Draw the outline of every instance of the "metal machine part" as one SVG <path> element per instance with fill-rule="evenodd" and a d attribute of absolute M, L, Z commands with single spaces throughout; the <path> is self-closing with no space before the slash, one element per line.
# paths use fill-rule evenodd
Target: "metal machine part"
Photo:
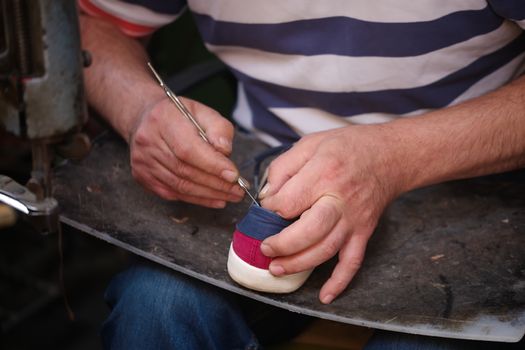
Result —
<path fill-rule="evenodd" d="M 51 193 L 51 167 L 55 153 L 65 157 L 80 158 L 89 151 L 89 139 L 81 134 L 80 130 L 87 117 L 83 86 L 82 73 L 84 58 L 80 45 L 80 36 L 76 1 L 66 0 L 0 0 L 0 128 L 30 142 L 32 146 L 33 168 L 28 186 L 43 206 L 35 205 L 34 210 L 48 209 L 46 202 Z M 5 192 L 9 191 L 0 184 L 0 190 L 5 196 L 16 197 Z"/>
<path fill-rule="evenodd" d="M 25 187 L 19 184 L 12 179 L 6 176 L 0 175 L 0 203 L 3 203 L 17 210 L 21 215 L 25 219 L 37 230 L 44 233 L 57 231 L 59 223 L 58 218 L 58 202 L 53 198 L 49 197 L 42 199 L 38 199 L 36 195 Z"/>

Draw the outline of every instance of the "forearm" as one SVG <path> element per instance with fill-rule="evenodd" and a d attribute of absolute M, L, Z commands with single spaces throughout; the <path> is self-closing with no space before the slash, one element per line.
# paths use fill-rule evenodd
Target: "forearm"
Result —
<path fill-rule="evenodd" d="M 525 166 L 525 80 L 521 79 L 494 92 L 459 105 L 411 118 L 402 118 L 390 123 L 375 125 L 355 125 L 308 135 L 299 140 L 292 148 L 273 161 L 269 168 L 267 183 L 259 195 L 263 207 L 273 211 L 285 218 L 299 218 L 296 222 L 279 233 L 262 241 L 261 252 L 272 259 L 269 271 L 278 276 L 309 270 L 337 255 L 338 261 L 330 277 L 320 291 L 320 300 L 327 304 L 343 291 L 357 272 L 363 260 L 367 244 L 386 206 L 400 194 L 419 187 L 450 180 L 506 171 Z"/>
<path fill-rule="evenodd" d="M 397 167 L 403 172 L 403 191 L 449 180 L 473 177 L 517 169 L 525 166 L 525 79 L 521 78 L 512 83 L 486 95 L 455 106 L 429 113 L 420 117 L 402 119 L 384 127 L 396 152 Z"/>
<path fill-rule="evenodd" d="M 128 141 L 130 133 L 136 125 L 143 112 L 148 109 L 148 106 L 164 97 L 163 92 L 158 86 L 147 69 L 146 64 L 148 59 L 144 48 L 139 42 L 122 34 L 118 28 L 111 24 L 102 20 L 86 16 L 81 16 L 82 43 L 84 48 L 90 51 L 93 57 L 93 64 L 86 69 L 84 77 L 88 102 L 98 112 L 107 119 L 114 128 Z"/>

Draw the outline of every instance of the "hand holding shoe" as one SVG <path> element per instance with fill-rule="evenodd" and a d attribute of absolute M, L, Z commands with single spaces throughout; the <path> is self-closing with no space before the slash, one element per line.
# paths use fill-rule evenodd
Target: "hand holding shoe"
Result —
<path fill-rule="evenodd" d="M 297 221 L 276 235 L 266 239 L 260 247 L 264 255 L 273 258 L 269 272 L 278 276 L 312 269 L 338 254 L 339 260 L 331 276 L 320 291 L 320 300 L 324 303 L 329 303 L 345 289 L 360 267 L 364 257 L 367 244 L 384 209 L 390 201 L 402 192 L 403 184 L 402 176 L 397 176 L 393 169 L 398 166 L 395 148 L 388 136 L 388 129 L 381 126 L 353 126 L 309 135 L 303 138 L 288 151 L 272 162 L 269 169 L 268 182 L 261 192 L 262 205 L 287 219 L 301 216 Z"/>

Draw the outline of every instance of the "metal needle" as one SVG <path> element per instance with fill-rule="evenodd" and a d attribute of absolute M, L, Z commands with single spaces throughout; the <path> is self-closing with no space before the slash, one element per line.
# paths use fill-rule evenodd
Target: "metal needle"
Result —
<path fill-rule="evenodd" d="M 164 90 L 169 99 L 175 104 L 178 109 L 197 129 L 201 137 L 206 143 L 211 144 L 204 130 L 193 116 L 190 111 L 186 108 L 182 102 L 171 90 L 164 82 L 156 71 L 153 67 L 149 61 L 147 64 L 149 68 L 157 80 L 160 85 Z M 260 205 L 255 198 L 249 191 L 249 182 L 242 177 L 240 175 L 237 180 L 238 185 L 239 185 L 256 205 L 260 207 Z"/>
<path fill-rule="evenodd" d="M 239 185 L 251 199 L 255 205 L 256 204 L 257 206 L 261 206 L 260 205 L 255 198 L 250 192 L 249 190 L 249 186 L 247 182 L 243 177 L 239 176 L 237 182 Z"/>

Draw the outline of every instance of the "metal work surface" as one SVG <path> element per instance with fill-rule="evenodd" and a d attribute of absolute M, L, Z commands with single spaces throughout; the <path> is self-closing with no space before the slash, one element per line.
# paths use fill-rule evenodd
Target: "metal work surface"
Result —
<path fill-rule="evenodd" d="M 276 295 L 257 293 L 238 286 L 229 277 L 226 270 L 227 254 L 235 222 L 242 218 L 249 204 L 249 199 L 218 211 L 181 203 L 164 201 L 143 190 L 130 176 L 127 145 L 109 134 L 95 144 L 89 157 L 77 164 L 71 163 L 57 170 L 54 193 L 62 209 L 62 222 L 73 227 L 173 269 L 250 298 L 298 312 L 341 322 L 403 332 L 458 338 L 513 342 L 519 340 L 525 332 L 525 171 L 433 186 L 406 194 L 393 203 L 385 213 L 369 245 L 363 267 L 346 291 L 330 305 L 322 305 L 318 300 L 318 291 L 331 271 L 333 261 L 316 269 L 304 286 L 294 293 L 286 295 Z M 235 148 L 241 154 L 234 154 L 234 160 L 238 165 L 265 149 L 263 145 L 245 136 L 237 135 Z"/>

